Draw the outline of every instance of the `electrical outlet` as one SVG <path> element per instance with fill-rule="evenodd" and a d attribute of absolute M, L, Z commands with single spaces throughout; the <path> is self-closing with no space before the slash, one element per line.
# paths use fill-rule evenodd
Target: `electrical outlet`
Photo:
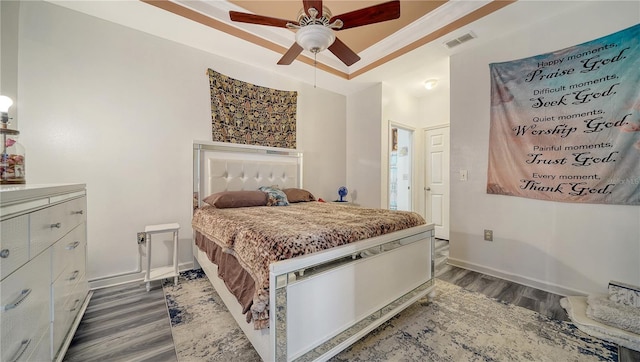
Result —
<path fill-rule="evenodd" d="M 146 240 L 146 236 L 144 232 L 138 232 L 137 235 L 137 243 L 140 244 L 144 244 Z"/>
<path fill-rule="evenodd" d="M 493 230 L 484 229 L 484 240 L 487 241 L 493 241 Z"/>

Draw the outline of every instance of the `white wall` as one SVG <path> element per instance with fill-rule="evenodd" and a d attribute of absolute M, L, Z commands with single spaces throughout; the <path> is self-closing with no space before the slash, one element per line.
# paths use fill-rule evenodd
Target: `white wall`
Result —
<path fill-rule="evenodd" d="M 304 187 L 311 191 L 316 197 L 320 197 L 327 201 L 338 198 L 337 189 L 346 184 L 347 179 L 346 158 L 345 160 L 347 134 L 346 115 L 347 99 L 342 95 L 318 88 L 314 88 L 310 86 L 301 86 L 298 96 L 298 111 L 297 134 L 298 149 L 304 151 L 304 173 L 303 177 Z"/>
<path fill-rule="evenodd" d="M 0 4 L 0 95 L 8 96 L 14 101 L 14 105 L 9 109 L 10 125 L 8 128 L 15 129 L 18 127 L 17 106 L 18 101 L 17 94 L 18 42 L 18 30 L 19 2 L 15 1 L 2 1 Z"/>
<path fill-rule="evenodd" d="M 88 191 L 88 266 L 90 280 L 136 270 L 138 254 L 135 235 L 148 224 L 180 222 L 180 263 L 190 263 L 191 257 L 192 141 L 210 139 L 211 125 L 209 86 L 205 72 L 208 67 L 237 79 L 268 87 L 298 91 L 298 148 L 305 152 L 305 186 L 319 197 L 331 198 L 336 189 L 346 181 L 345 141 L 346 125 L 346 100 L 344 96 L 316 89 L 270 72 L 244 65 L 239 61 L 213 55 L 47 3 L 30 1 L 21 2 L 18 79 L 21 141 L 27 149 L 26 165 L 27 183 L 48 183 L 71 182 L 86 183 Z M 154 248 L 154 264 L 169 264 L 168 249 L 167 245 Z"/>
<path fill-rule="evenodd" d="M 450 96 L 448 84 L 446 84 L 431 91 L 426 95 L 420 98 L 418 102 L 419 123 L 418 126 L 423 128 L 436 126 L 445 125 L 450 123 Z"/>
<path fill-rule="evenodd" d="M 421 133 L 419 129 L 422 119 L 418 111 L 419 103 L 419 99 L 402 90 L 383 83 L 382 105 L 381 134 L 381 168 L 382 174 L 381 203 L 380 207 L 384 208 L 388 208 L 389 198 L 389 144 L 390 137 L 389 132 L 390 126 L 390 122 L 403 126 L 407 129 L 413 130 L 412 170 L 413 178 L 411 185 L 412 209 L 424 215 L 423 208 L 424 191 L 423 190 L 424 180 L 423 173 L 424 158 L 422 154 L 423 146 Z"/>
<path fill-rule="evenodd" d="M 382 178 L 381 163 L 381 149 L 382 89 L 382 84 L 378 84 L 349 96 L 347 100 L 346 152 L 347 186 L 349 192 L 346 199 L 366 207 L 381 207 L 381 182 Z"/>
<path fill-rule="evenodd" d="M 488 141 L 489 131 L 489 63 L 513 60 L 560 49 L 604 36 L 640 22 L 640 2 L 581 2 L 569 13 L 548 12 L 549 18 L 541 20 L 536 24 L 467 50 L 451 58 L 451 171 L 453 176 L 461 169 L 469 170 L 469 182 L 461 182 L 451 176 L 451 260 L 457 264 L 545 289 L 570 294 L 575 293 L 606 292 L 607 284 L 611 279 L 640 286 L 640 208 L 635 206 L 597 205 L 548 202 L 521 198 L 486 194 Z M 499 11 L 513 12 L 513 16 L 527 16 L 530 8 L 549 7 L 548 3 L 520 1 Z M 495 242 L 483 241 L 483 229 L 493 229 Z"/>
<path fill-rule="evenodd" d="M 418 116 L 418 122 L 417 126 L 423 128 L 444 125 L 450 123 L 450 95 L 449 64 L 449 59 L 443 59 L 447 63 L 436 67 L 444 69 L 445 78 L 439 79 L 436 87 L 430 90 L 425 90 L 423 95 L 418 100 L 417 108 Z M 474 28 L 471 24 L 470 28 Z"/>
<path fill-rule="evenodd" d="M 378 84 L 349 96 L 347 102 L 347 182 L 350 193 L 346 199 L 367 207 L 388 208 L 389 166 L 389 124 L 392 122 L 406 126 L 410 129 L 416 128 L 420 118 L 417 112 L 417 103 L 418 99 L 401 90 L 386 84 Z M 419 166 L 421 158 L 414 157 L 414 189 L 420 188 L 420 170 Z M 422 147 L 419 132 L 414 133 L 414 156 L 418 156 Z M 420 193 L 413 192 L 412 196 L 414 205 L 419 205 Z M 352 199 L 355 193 L 356 199 Z"/>

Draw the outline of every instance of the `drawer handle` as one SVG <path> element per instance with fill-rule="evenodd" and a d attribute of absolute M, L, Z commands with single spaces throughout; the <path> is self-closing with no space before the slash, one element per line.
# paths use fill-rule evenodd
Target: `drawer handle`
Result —
<path fill-rule="evenodd" d="M 81 215 L 84 214 L 84 210 L 81 210 L 77 211 L 72 211 L 72 215 L 76 215 L 77 214 Z"/>
<path fill-rule="evenodd" d="M 76 299 L 74 303 L 74 304 L 73 308 L 69 310 L 69 312 L 73 312 L 77 310 L 80 305 L 80 299 Z"/>
<path fill-rule="evenodd" d="M 28 347 L 31 342 L 31 338 L 27 340 L 23 340 L 18 350 L 15 354 L 9 361 L 14 362 L 18 361 L 26 351 Z"/>
<path fill-rule="evenodd" d="M 66 250 L 72 250 L 78 247 L 80 243 L 79 241 L 74 241 L 76 242 L 71 243 L 66 246 Z"/>
<path fill-rule="evenodd" d="M 8 249 L 4 249 L 0 251 L 0 258 L 8 258 L 10 254 L 10 250 Z"/>
<path fill-rule="evenodd" d="M 49 226 L 52 228 L 59 228 L 57 229 L 61 228 L 61 224 L 59 221 L 58 223 L 52 224 Z"/>
<path fill-rule="evenodd" d="M 3 310 L 6 311 L 16 308 L 19 305 L 28 297 L 32 290 L 30 289 L 24 289 L 17 298 L 16 301 L 3 307 Z"/>
<path fill-rule="evenodd" d="M 77 270 L 75 270 L 72 274 L 70 278 L 67 280 L 71 281 L 75 280 L 78 276 L 79 275 L 79 271 Z"/>

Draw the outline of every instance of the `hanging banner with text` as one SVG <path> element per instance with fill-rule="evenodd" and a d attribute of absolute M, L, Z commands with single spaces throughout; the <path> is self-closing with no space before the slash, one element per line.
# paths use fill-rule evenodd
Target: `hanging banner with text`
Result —
<path fill-rule="evenodd" d="M 640 205 L 640 24 L 599 39 L 565 49 L 520 60 L 490 64 L 491 80 L 491 110 L 487 193 L 566 202 Z"/>

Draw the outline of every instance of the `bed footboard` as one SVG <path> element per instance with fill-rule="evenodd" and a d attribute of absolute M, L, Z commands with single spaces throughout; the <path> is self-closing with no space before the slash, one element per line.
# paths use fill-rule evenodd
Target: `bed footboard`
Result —
<path fill-rule="evenodd" d="M 270 306 L 270 322 L 272 353 L 270 361 L 308 360 L 326 360 L 338 353 L 416 301 L 432 291 L 434 286 L 434 270 L 433 255 L 434 241 L 432 224 L 406 230 L 314 254 L 277 263 L 271 265 Z"/>

